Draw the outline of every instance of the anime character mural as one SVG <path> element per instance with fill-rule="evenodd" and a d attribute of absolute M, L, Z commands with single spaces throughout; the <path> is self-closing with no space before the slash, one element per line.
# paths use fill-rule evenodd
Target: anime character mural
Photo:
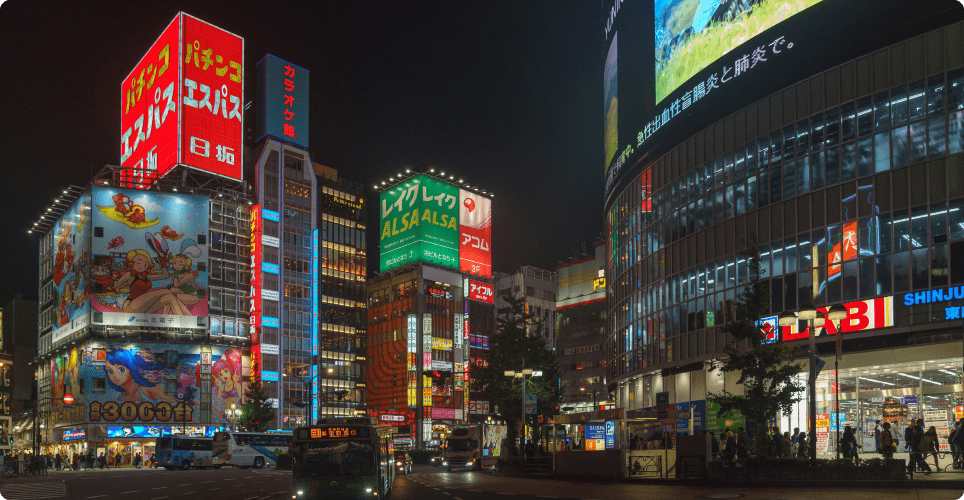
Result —
<path fill-rule="evenodd" d="M 160 326 L 192 326 L 191 320 L 181 322 L 177 317 L 195 317 L 208 315 L 207 273 L 197 263 L 206 261 L 206 237 L 208 225 L 208 198 L 202 196 L 94 188 L 94 225 L 104 231 L 97 231 L 92 239 L 91 280 L 93 284 L 92 308 L 103 313 L 103 324 L 156 324 Z"/>
<path fill-rule="evenodd" d="M 212 408 L 213 416 L 223 422 L 230 422 L 226 410 L 231 408 L 232 404 L 240 406 L 240 398 L 243 393 L 242 382 L 243 378 L 242 355 L 240 350 L 233 348 L 228 348 L 220 359 L 214 361 L 211 372 L 212 396 Z"/>
<path fill-rule="evenodd" d="M 173 396 L 164 394 L 164 388 L 160 384 L 166 367 L 163 362 L 156 360 L 150 351 L 134 348 L 132 349 L 114 349 L 107 352 L 105 370 L 107 386 L 117 392 L 115 396 L 118 401 L 139 402 L 144 401 L 162 401 L 174 402 Z"/>
<path fill-rule="evenodd" d="M 58 424 L 74 423 L 83 420 L 82 410 L 86 401 L 86 396 L 80 388 L 81 371 L 81 351 L 77 348 L 73 348 L 51 359 L 51 373 L 52 421 Z M 63 397 L 67 394 L 71 394 L 74 398 L 73 404 L 68 406 L 63 403 Z"/>
<path fill-rule="evenodd" d="M 54 245 L 55 251 L 52 274 L 53 279 L 54 317 L 54 342 L 59 340 L 87 325 L 89 289 L 89 274 L 86 269 L 89 252 L 89 194 L 84 193 L 57 221 L 54 237 Z"/>

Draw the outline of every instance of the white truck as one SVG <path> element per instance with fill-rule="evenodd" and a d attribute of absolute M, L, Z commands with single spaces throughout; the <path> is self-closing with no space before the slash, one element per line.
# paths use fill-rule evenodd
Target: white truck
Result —
<path fill-rule="evenodd" d="M 504 425 L 483 423 L 455 427 L 447 439 L 445 448 L 441 456 L 443 466 L 450 472 L 455 468 L 471 468 L 476 470 L 489 466 L 495 466 L 498 459 L 501 455 L 506 434 L 506 429 Z"/>

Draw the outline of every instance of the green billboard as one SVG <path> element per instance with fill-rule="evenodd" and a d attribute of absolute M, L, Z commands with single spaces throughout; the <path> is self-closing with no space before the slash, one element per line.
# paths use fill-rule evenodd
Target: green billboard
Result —
<path fill-rule="evenodd" d="M 425 175 L 417 175 L 381 193 L 380 200 L 380 273 L 397 267 L 419 261 L 451 268 L 459 269 L 459 188 Z"/>

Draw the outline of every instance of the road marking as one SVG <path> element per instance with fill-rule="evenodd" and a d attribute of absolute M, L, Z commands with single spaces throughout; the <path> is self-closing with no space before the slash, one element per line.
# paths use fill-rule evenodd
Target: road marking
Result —
<path fill-rule="evenodd" d="M 451 493 L 447 492 L 443 492 L 443 494 L 451 496 Z"/>
<path fill-rule="evenodd" d="M 140 491 L 138 490 L 133 490 L 135 491 L 131 491 L 121 492 L 121 494 L 136 493 Z"/>
<path fill-rule="evenodd" d="M 211 488 L 208 490 L 212 491 L 215 490 L 219 490 L 222 488 L 218 487 L 216 488 Z"/>
<path fill-rule="evenodd" d="M 461 498 L 457 497 L 453 497 L 453 500 L 462 500 Z"/>
<path fill-rule="evenodd" d="M 98 498 L 102 497 L 106 497 L 108 495 L 97 495 L 93 496 L 85 497 L 88 499 Z"/>
<path fill-rule="evenodd" d="M 496 494 L 501 495 L 516 495 L 513 493 L 507 493 L 499 492 Z"/>
<path fill-rule="evenodd" d="M 163 496 L 161 497 L 156 497 L 152 500 L 158 500 L 166 498 L 169 498 L 169 496 Z"/>
<path fill-rule="evenodd" d="M 178 485 L 179 486 L 189 486 L 193 484 L 194 483 L 187 483 Z"/>
<path fill-rule="evenodd" d="M 168 487 L 154 487 L 156 488 L 152 488 L 152 490 L 162 489 L 166 489 Z"/>
<path fill-rule="evenodd" d="M 214 482 L 216 481 L 213 480 L 209 480 L 211 481 L 203 481 L 199 483 L 201 484 L 209 483 Z"/>

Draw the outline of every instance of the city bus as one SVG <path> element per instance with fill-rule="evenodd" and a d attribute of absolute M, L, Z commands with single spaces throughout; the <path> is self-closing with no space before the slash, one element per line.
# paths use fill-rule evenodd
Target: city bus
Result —
<path fill-rule="evenodd" d="M 287 453 L 292 440 L 292 432 L 268 432 L 264 433 L 246 432 L 220 431 L 213 436 L 212 455 L 214 465 L 229 465 L 245 469 L 252 467 L 259 469 L 265 466 L 275 466 L 279 455 Z"/>
<path fill-rule="evenodd" d="M 211 467 L 218 469 L 222 466 L 214 464 L 212 457 L 212 438 L 206 437 L 195 437 L 179 434 L 163 436 L 156 439 L 154 457 L 158 465 L 169 470 L 177 468 L 186 470 L 192 467 L 206 468 Z"/>
<path fill-rule="evenodd" d="M 394 477 L 394 457 L 390 426 L 373 426 L 373 419 L 366 417 L 320 419 L 316 425 L 305 426 L 295 429 L 291 447 L 294 496 L 295 500 L 363 498 L 384 498 L 390 494 Z"/>

